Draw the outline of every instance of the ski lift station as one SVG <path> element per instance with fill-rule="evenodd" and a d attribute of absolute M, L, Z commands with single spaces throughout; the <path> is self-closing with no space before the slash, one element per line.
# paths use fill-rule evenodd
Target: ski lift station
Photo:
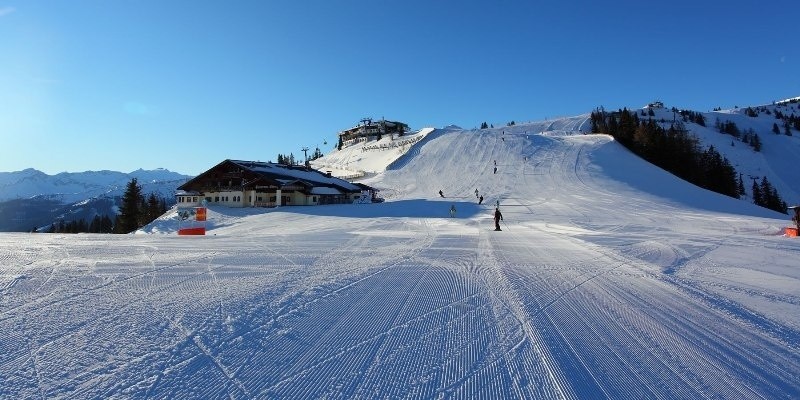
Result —
<path fill-rule="evenodd" d="M 409 130 L 409 126 L 405 123 L 394 121 L 390 121 L 383 119 L 374 122 L 371 118 L 363 118 L 358 125 L 352 128 L 339 132 L 339 139 L 342 146 L 347 146 L 358 143 L 373 140 L 380 140 L 383 135 L 395 135 L 402 136 Z"/>

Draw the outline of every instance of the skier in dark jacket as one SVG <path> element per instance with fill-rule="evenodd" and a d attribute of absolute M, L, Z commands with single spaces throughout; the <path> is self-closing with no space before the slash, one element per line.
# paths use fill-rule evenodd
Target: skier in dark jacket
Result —
<path fill-rule="evenodd" d="M 479 197 L 479 201 L 478 204 L 480 205 L 484 199 L 482 195 Z"/>
<path fill-rule="evenodd" d="M 501 231 L 499 223 L 502 219 L 503 221 L 503 217 L 500 211 L 499 212 L 499 208 L 496 208 L 494 216 L 495 226 L 495 231 Z"/>
<path fill-rule="evenodd" d="M 442 197 L 444 197 L 442 190 L 440 190 L 439 193 L 440 197 L 444 198 Z"/>

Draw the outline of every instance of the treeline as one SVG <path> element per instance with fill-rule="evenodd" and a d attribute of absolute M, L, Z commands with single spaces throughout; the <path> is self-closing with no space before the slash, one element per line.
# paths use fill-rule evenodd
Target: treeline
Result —
<path fill-rule="evenodd" d="M 703 150 L 695 136 L 689 134 L 681 121 L 672 122 L 669 128 L 664 128 L 652 119 L 640 120 L 636 112 L 630 112 L 626 108 L 610 114 L 601 109 L 591 113 L 591 123 L 592 131 L 611 135 L 622 145 L 649 162 L 697 186 L 732 197 L 737 198 L 745 194 L 743 182 L 733 166 L 713 146 Z M 780 207 L 773 198 L 769 204 L 758 204 L 778 211 L 786 213 L 785 203 Z M 770 186 L 768 192 L 777 199 L 777 203 L 782 203 L 776 191 Z M 691 116 L 695 121 L 697 116 Z"/>
<path fill-rule="evenodd" d="M 484 121 L 484 122 L 481 123 L 480 128 L 481 129 L 495 128 L 494 127 L 494 125 L 492 123 L 491 125 Z M 515 126 L 516 124 L 516 122 L 512 120 L 507 123 L 506 124 L 507 127 Z"/>
<path fill-rule="evenodd" d="M 624 109 L 614 113 L 608 113 L 597 111 L 591 114 L 592 131 L 611 135 L 624 146 L 649 162 L 662 168 L 683 179 L 696 185 L 737 199 L 740 195 L 739 191 L 736 171 L 726 158 L 722 157 L 713 146 L 706 150 L 702 150 L 696 137 L 689 135 L 680 121 L 671 124 L 668 129 L 663 128 L 654 119 L 640 120 L 636 114 Z"/>
<path fill-rule="evenodd" d="M 752 147 L 755 152 L 760 152 L 762 148 L 762 143 L 758 134 L 751 128 L 745 129 L 743 132 L 734 122 L 727 120 L 722 123 L 718 118 L 715 123 L 715 127 L 720 133 L 729 135 Z"/>
<path fill-rule="evenodd" d="M 148 224 L 166 212 L 169 207 L 168 200 L 158 196 L 154 193 L 144 196 L 136 178 L 132 178 L 128 184 L 121 200 L 120 214 L 116 215 L 113 220 L 108 216 L 95 216 L 89 223 L 84 219 L 80 219 L 69 221 L 62 220 L 55 222 L 44 232 L 52 233 L 129 233 Z"/>
<path fill-rule="evenodd" d="M 293 153 L 286 155 L 278 153 L 277 158 L 277 163 L 284 165 L 296 165 L 300 164 L 303 160 L 296 159 Z M 311 154 L 308 159 L 308 161 L 312 161 L 317 159 L 323 157 L 322 151 L 317 147 Z"/>
<path fill-rule="evenodd" d="M 95 216 L 89 223 L 84 219 L 73 220 L 68 222 L 61 220 L 52 224 L 45 232 L 50 233 L 113 233 L 114 222 L 107 215 L 101 216 Z"/>
<path fill-rule="evenodd" d="M 784 213 L 787 213 L 787 204 L 782 200 L 777 191 L 771 184 L 766 177 L 763 177 L 760 184 L 754 179 L 752 187 L 753 199 L 754 204 L 770 209 Z"/>
<path fill-rule="evenodd" d="M 774 109 L 774 115 L 775 119 L 782 121 L 782 131 L 777 122 L 773 124 L 773 132 L 777 134 L 783 133 L 788 136 L 792 136 L 791 129 L 800 130 L 800 116 L 796 116 L 793 112 L 787 116 L 782 110 L 778 109 L 779 105 Z M 771 116 L 773 113 L 768 107 L 762 106 L 753 108 L 749 107 L 744 110 L 745 115 L 752 117 L 758 117 L 761 112 Z M 797 102 L 793 100 L 788 103 L 792 104 Z M 790 110 L 792 109 L 790 105 Z"/>

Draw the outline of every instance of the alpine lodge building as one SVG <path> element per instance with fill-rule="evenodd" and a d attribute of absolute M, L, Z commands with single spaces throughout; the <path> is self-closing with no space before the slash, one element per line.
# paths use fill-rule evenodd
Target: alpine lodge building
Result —
<path fill-rule="evenodd" d="M 350 182 L 305 166 L 295 165 L 286 165 L 268 162 L 244 161 L 227 159 L 183 184 L 177 188 L 176 199 L 178 207 L 191 207 L 203 205 L 218 205 L 230 207 L 269 207 L 335 204 L 369 203 L 375 200 L 376 190 L 366 185 Z"/>

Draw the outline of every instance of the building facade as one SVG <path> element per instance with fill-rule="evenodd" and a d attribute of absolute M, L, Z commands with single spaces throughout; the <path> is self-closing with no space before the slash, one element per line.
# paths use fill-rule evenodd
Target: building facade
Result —
<path fill-rule="evenodd" d="M 404 123 L 395 121 L 390 121 L 383 119 L 378 121 L 374 121 L 369 118 L 363 118 L 358 126 L 339 132 L 339 139 L 342 146 L 348 146 L 356 143 L 379 139 L 384 135 L 392 135 L 396 134 L 400 136 L 404 135 L 409 129 L 408 125 Z"/>
<path fill-rule="evenodd" d="M 356 202 L 370 202 L 375 196 L 376 190 L 366 185 L 352 183 L 304 166 L 291 166 L 273 163 L 233 160 L 227 159 L 178 187 L 176 198 L 178 207 L 193 207 L 201 205 L 218 205 L 230 207 L 268 207 L 337 204 L 350 204 Z"/>

